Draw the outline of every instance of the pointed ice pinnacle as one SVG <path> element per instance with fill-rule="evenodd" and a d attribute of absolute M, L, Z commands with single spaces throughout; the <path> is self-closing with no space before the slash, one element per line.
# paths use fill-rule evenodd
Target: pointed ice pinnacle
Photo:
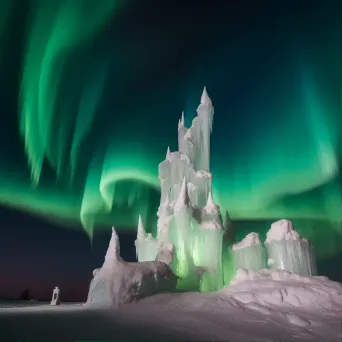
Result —
<path fill-rule="evenodd" d="M 139 215 L 138 224 L 137 234 L 137 238 L 138 240 L 142 240 L 142 239 L 146 238 L 146 232 L 143 225 L 141 217 L 141 215 Z"/>
<path fill-rule="evenodd" d="M 185 111 L 182 111 L 182 115 L 180 120 L 178 122 L 178 131 L 181 127 L 185 127 L 184 112 Z"/>
<path fill-rule="evenodd" d="M 201 105 L 211 105 L 212 102 L 211 101 L 210 97 L 209 97 L 207 92 L 206 87 L 204 87 L 201 98 Z"/>
<path fill-rule="evenodd" d="M 181 120 L 181 125 L 184 126 L 185 126 L 184 112 L 185 111 L 182 111 Z"/>
<path fill-rule="evenodd" d="M 110 242 L 107 250 L 103 267 L 110 266 L 111 264 L 121 260 L 120 253 L 120 247 L 119 238 L 116 231 L 114 227 L 112 227 L 112 234 Z"/>
<path fill-rule="evenodd" d="M 168 145 L 166 156 L 166 160 L 171 161 L 171 154 L 169 146 Z"/>
<path fill-rule="evenodd" d="M 177 211 L 183 208 L 188 206 L 190 203 L 190 201 L 188 193 L 186 178 L 184 176 L 183 180 L 179 195 L 174 207 L 174 210 Z"/>
<path fill-rule="evenodd" d="M 208 196 L 207 202 L 205 208 L 204 206 L 204 210 L 208 213 L 213 213 L 217 212 L 219 208 L 218 206 L 213 200 L 211 191 L 209 191 Z"/>

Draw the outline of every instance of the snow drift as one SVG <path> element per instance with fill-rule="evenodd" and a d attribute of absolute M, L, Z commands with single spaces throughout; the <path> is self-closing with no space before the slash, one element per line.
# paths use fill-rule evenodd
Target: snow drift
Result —
<path fill-rule="evenodd" d="M 156 293 L 167 291 L 174 291 L 177 284 L 177 277 L 166 263 L 158 261 L 136 262 L 125 262 L 120 256 L 119 240 L 115 230 L 113 227 L 112 235 L 102 268 L 93 271 L 94 278 L 91 281 L 87 300 L 87 304 L 93 304 L 103 306 L 119 307 L 123 304 L 127 304 L 152 295 Z"/>
<path fill-rule="evenodd" d="M 309 310 L 318 311 L 327 315 L 337 315 L 339 318 L 342 313 L 342 284 L 330 280 L 326 277 L 320 276 L 301 276 L 297 274 L 282 270 L 273 270 L 265 269 L 258 272 L 244 269 L 239 269 L 228 287 L 221 290 L 222 293 L 232 295 L 237 301 L 245 304 L 256 303 L 264 307 L 286 306 L 303 310 Z"/>

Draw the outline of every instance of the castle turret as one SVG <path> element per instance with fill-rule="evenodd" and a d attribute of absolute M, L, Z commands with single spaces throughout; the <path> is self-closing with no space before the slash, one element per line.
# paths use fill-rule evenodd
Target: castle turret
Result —
<path fill-rule="evenodd" d="M 179 121 L 178 126 L 178 146 L 179 152 L 185 153 L 184 146 L 184 137 L 186 134 L 188 129 L 185 127 L 184 112 L 182 112 L 181 120 Z"/>
<path fill-rule="evenodd" d="M 157 237 L 155 241 L 150 234 L 140 233 L 138 227 L 138 237 L 136 244 L 139 261 L 154 260 L 154 249 L 156 241 L 158 250 L 164 252 L 158 254 L 162 259 L 172 263 L 171 268 L 182 280 L 187 288 L 194 280 L 198 288 L 197 268 L 205 267 L 202 271 L 211 273 L 201 278 L 205 280 L 201 287 L 204 290 L 216 290 L 222 286 L 222 277 L 221 254 L 223 229 L 219 206 L 214 202 L 211 192 L 212 175 L 209 171 L 209 153 L 210 145 L 209 141 L 212 125 L 214 110 L 206 89 L 204 88 L 197 111 L 197 116 L 193 119 L 189 130 L 185 125 L 184 111 L 178 123 L 178 151 L 171 153 L 168 147 L 165 160 L 159 164 L 158 175 L 161 186 L 161 194 L 160 205 L 158 209 Z M 167 255 L 166 260 L 162 253 Z"/>
<path fill-rule="evenodd" d="M 291 272 L 306 276 L 307 275 L 316 275 L 316 263 L 314 249 L 310 242 L 306 239 L 302 238 L 294 228 L 292 222 L 288 220 L 283 219 L 272 223 L 270 230 L 267 233 L 267 238 L 265 243 L 268 253 L 268 266 L 275 269 L 279 268 Z"/>
<path fill-rule="evenodd" d="M 264 247 L 262 245 L 258 234 L 253 232 L 246 236 L 243 240 L 237 243 L 232 246 L 232 253 L 234 268 L 235 273 L 238 269 L 243 268 L 258 271 L 262 269 L 266 268 L 266 260 Z"/>

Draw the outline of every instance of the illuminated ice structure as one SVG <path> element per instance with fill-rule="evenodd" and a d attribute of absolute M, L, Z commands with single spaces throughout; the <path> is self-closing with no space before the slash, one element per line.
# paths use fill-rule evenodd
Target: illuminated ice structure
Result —
<path fill-rule="evenodd" d="M 266 268 L 266 255 L 265 250 L 261 242 L 257 233 L 252 232 L 245 237 L 242 241 L 233 245 L 232 251 L 234 270 L 235 271 L 242 268 L 245 269 L 257 271 Z"/>
<path fill-rule="evenodd" d="M 316 275 L 316 265 L 314 249 L 309 240 L 302 238 L 294 229 L 291 221 L 283 219 L 272 224 L 270 229 L 267 234 L 267 238 L 265 243 L 268 253 L 268 266 L 271 268 L 277 268 L 285 270 L 305 276 L 306 275 Z"/>
<path fill-rule="evenodd" d="M 183 112 L 178 124 L 178 145 L 179 151 L 172 152 L 167 148 L 166 159 L 159 164 L 159 178 L 161 186 L 161 196 L 160 205 L 158 209 L 157 234 L 156 238 L 146 233 L 141 217 L 139 217 L 137 238 L 135 242 L 138 262 L 157 260 L 167 263 L 176 275 L 180 277 L 179 287 L 189 289 L 197 286 L 201 291 L 214 291 L 223 287 L 222 253 L 223 234 L 231 236 L 230 240 L 234 239 L 227 214 L 228 224 L 223 225 L 219 206 L 214 201 L 212 195 L 212 176 L 209 171 L 210 149 L 210 136 L 212 128 L 214 109 L 205 87 L 197 111 L 197 115 L 193 120 L 190 128 L 185 127 Z M 269 260 L 268 266 L 305 275 L 315 274 L 315 263 L 313 250 L 309 242 L 305 239 L 289 240 L 288 236 L 300 236 L 293 230 L 291 222 L 286 220 L 280 220 L 272 225 L 266 244 Z M 233 245 L 232 252 L 234 272 L 242 268 L 257 271 L 266 268 L 266 250 L 260 242 L 258 234 L 250 233 L 242 242 Z M 287 235 L 281 233 L 286 226 Z"/>
<path fill-rule="evenodd" d="M 270 229 L 267 234 L 267 238 L 265 242 L 266 251 L 261 244 L 258 233 L 250 233 L 240 242 L 233 245 L 232 252 L 234 268 L 235 273 L 240 268 L 251 270 L 258 271 L 267 267 L 273 269 L 280 269 L 298 274 L 302 276 L 307 276 L 316 275 L 316 265 L 314 249 L 309 240 L 302 238 L 294 229 L 292 222 L 288 220 L 282 219 L 272 224 Z M 268 255 L 267 266 L 266 265 L 266 255 Z"/>
<path fill-rule="evenodd" d="M 120 246 L 118 236 L 113 226 L 111 239 L 106 253 L 104 262 L 101 268 L 93 270 L 93 278 L 90 283 L 86 305 L 108 306 L 117 308 L 124 304 L 130 303 L 157 293 L 164 292 L 173 292 L 176 288 L 178 278 L 174 274 L 170 268 L 166 263 L 157 261 L 135 262 L 127 262 L 122 259 L 120 255 Z"/>
<path fill-rule="evenodd" d="M 166 159 L 159 164 L 159 178 L 161 186 L 161 196 L 160 205 L 158 210 L 157 235 L 155 239 L 145 232 L 140 216 L 139 219 L 137 239 L 135 243 L 138 261 L 158 260 L 168 262 L 175 273 L 185 282 L 197 282 L 201 290 L 216 290 L 222 288 L 223 283 L 221 259 L 222 253 L 223 228 L 219 206 L 214 203 L 211 192 L 212 176 L 209 171 L 210 141 L 214 111 L 211 100 L 204 87 L 200 104 L 197 109 L 197 115 L 194 119 L 190 128 L 185 127 L 183 112 L 178 124 L 178 145 L 179 151 L 172 152 L 167 148 Z"/>

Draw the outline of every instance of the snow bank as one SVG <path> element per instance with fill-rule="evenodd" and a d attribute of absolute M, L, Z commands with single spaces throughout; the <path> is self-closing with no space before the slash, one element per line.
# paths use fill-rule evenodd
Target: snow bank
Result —
<path fill-rule="evenodd" d="M 330 280 L 326 277 L 316 276 L 303 276 L 282 270 L 271 270 L 265 269 L 258 272 L 244 269 L 239 269 L 228 287 L 221 290 L 222 293 L 232 295 L 237 302 L 241 302 L 245 304 L 252 303 L 267 307 L 284 306 L 296 308 L 303 310 L 311 309 L 319 312 L 325 315 L 338 315 L 339 318 L 342 313 L 342 284 Z"/>
<path fill-rule="evenodd" d="M 104 306 L 119 307 L 123 304 L 130 303 L 152 295 L 158 293 L 168 291 L 172 292 L 176 289 L 177 281 L 177 277 L 166 263 L 158 261 L 134 262 L 136 263 L 125 262 L 120 256 L 120 247 L 118 237 L 114 228 L 113 229 L 112 235 L 102 268 L 98 269 L 93 272 L 94 277 L 90 284 L 87 302 L 89 304 Z"/>

